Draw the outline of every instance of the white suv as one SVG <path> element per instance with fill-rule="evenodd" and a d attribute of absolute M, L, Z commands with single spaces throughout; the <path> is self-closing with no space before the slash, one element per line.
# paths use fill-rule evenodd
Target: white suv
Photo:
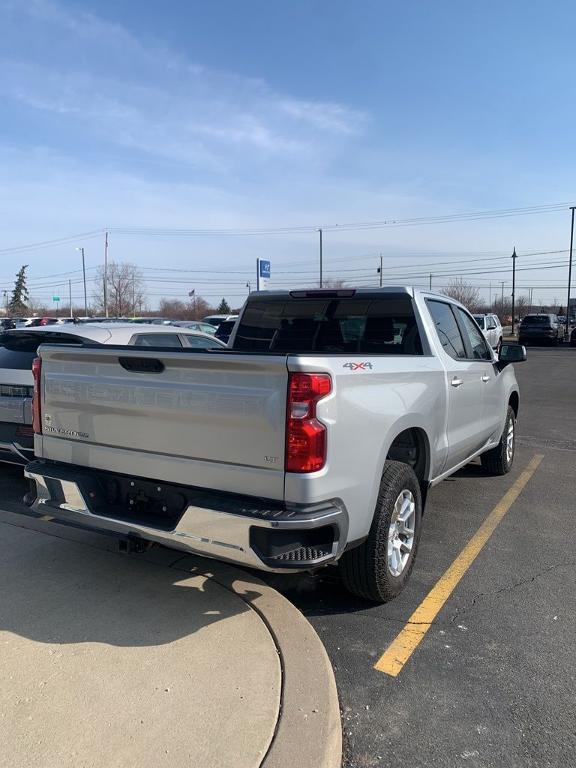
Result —
<path fill-rule="evenodd" d="M 493 349 L 498 350 L 502 343 L 503 330 L 498 317 L 494 314 L 486 314 L 482 315 L 476 314 L 474 318 L 482 331 L 487 341 Z"/>

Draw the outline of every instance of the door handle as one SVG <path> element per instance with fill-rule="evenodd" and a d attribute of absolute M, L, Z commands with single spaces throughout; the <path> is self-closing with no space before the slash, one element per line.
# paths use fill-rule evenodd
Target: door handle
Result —
<path fill-rule="evenodd" d="M 487 382 L 489 381 L 491 377 L 487 375 L 483 375 L 481 378 L 482 382 L 486 383 Z"/>
<path fill-rule="evenodd" d="M 456 387 L 458 387 L 462 385 L 463 384 L 463 380 L 459 378 L 455 377 L 451 380 L 451 386 Z"/>

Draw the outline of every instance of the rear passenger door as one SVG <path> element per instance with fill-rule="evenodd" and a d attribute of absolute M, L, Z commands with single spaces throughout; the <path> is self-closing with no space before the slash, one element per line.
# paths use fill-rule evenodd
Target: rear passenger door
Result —
<path fill-rule="evenodd" d="M 447 460 L 445 470 L 449 470 L 469 457 L 481 448 L 485 441 L 483 437 L 483 383 L 477 361 L 469 358 L 469 349 L 455 314 L 456 307 L 447 302 L 435 299 L 427 299 L 426 303 L 434 324 L 442 350 L 442 357 L 446 372 L 447 402 L 446 428 L 448 448 Z M 485 343 L 481 332 L 476 328 L 477 332 Z"/>

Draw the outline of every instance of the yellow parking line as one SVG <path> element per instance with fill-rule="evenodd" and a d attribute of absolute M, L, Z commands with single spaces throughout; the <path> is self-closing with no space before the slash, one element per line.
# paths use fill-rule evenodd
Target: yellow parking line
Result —
<path fill-rule="evenodd" d="M 494 508 L 468 543 L 413 613 L 402 630 L 376 663 L 374 668 L 391 676 L 396 677 L 425 636 L 437 615 L 457 585 L 535 472 L 544 457 L 542 454 L 536 454 L 502 499 Z"/>

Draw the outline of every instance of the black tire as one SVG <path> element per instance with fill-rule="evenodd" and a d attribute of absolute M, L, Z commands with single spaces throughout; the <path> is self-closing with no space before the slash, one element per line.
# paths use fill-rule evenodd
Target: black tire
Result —
<path fill-rule="evenodd" d="M 509 473 L 513 464 L 515 452 L 516 426 L 516 418 L 514 410 L 509 405 L 503 433 L 497 446 L 493 449 L 481 455 L 481 462 L 482 466 L 489 474 L 499 476 Z M 507 439 L 511 422 L 513 430 L 513 443 L 511 456 L 509 457 L 507 449 Z"/>
<path fill-rule="evenodd" d="M 421 530 L 422 512 L 422 500 L 419 482 L 412 468 L 406 464 L 394 461 L 386 461 L 383 472 L 373 520 L 368 537 L 361 545 L 345 553 L 342 557 L 339 564 L 344 583 L 348 591 L 357 596 L 378 603 L 384 603 L 394 598 L 401 592 L 409 578 L 415 559 Z M 411 551 L 400 575 L 396 576 L 391 572 L 388 563 L 388 536 L 396 501 L 404 490 L 410 491 L 414 499 L 415 509 L 414 537 Z"/>

